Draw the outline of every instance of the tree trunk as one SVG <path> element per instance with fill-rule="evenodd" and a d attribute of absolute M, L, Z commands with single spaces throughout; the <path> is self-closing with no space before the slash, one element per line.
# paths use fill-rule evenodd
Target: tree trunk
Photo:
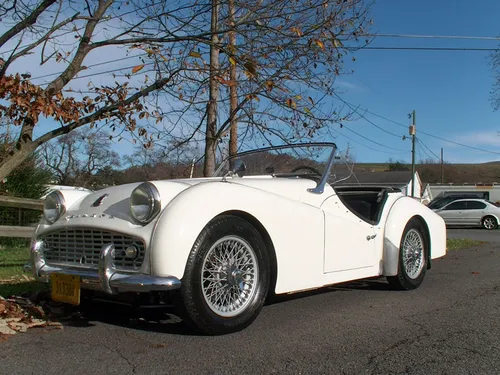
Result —
<path fill-rule="evenodd" d="M 237 89 L 237 73 L 236 64 L 230 64 L 230 79 L 231 83 L 230 88 L 230 130 L 229 151 L 229 155 L 231 156 L 236 154 L 238 150 L 238 125 L 236 117 L 238 104 Z M 229 10 L 230 26 L 234 28 L 235 7 L 234 0 L 229 0 Z M 235 54 L 236 50 L 236 31 L 229 31 L 229 38 L 230 48 Z"/>
<path fill-rule="evenodd" d="M 218 46 L 219 40 L 217 32 L 218 26 L 218 0 L 212 0 L 211 32 L 212 32 L 210 51 L 210 69 L 209 92 L 209 101 L 207 107 L 207 121 L 205 145 L 204 176 L 208 177 L 213 175 L 215 170 L 215 164 L 217 140 L 216 141 L 217 120 L 218 81 L 215 79 L 219 69 L 219 50 Z"/>
<path fill-rule="evenodd" d="M 12 155 L 8 155 L 4 158 L 0 164 L 0 181 L 2 181 L 14 170 L 19 166 L 35 151 L 35 147 L 34 143 L 30 142 L 28 143 L 23 143 L 21 148 L 15 151 Z"/>

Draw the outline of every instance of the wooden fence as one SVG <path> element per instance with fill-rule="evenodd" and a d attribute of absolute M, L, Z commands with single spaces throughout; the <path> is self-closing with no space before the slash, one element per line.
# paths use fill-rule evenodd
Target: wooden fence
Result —
<path fill-rule="evenodd" d="M 23 220 L 22 219 L 23 215 L 28 209 L 30 212 L 37 211 L 41 214 L 43 210 L 43 200 L 30 199 L 6 196 L 0 196 L 0 207 L 4 207 L 17 208 L 18 218 L 18 225 L 0 225 L 0 237 L 7 237 L 28 238 L 32 237 L 35 229 L 36 223 L 29 223 L 26 225 L 22 225 Z"/>

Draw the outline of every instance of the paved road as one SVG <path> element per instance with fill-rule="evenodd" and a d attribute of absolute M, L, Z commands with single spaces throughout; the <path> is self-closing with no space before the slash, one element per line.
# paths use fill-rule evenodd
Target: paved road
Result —
<path fill-rule="evenodd" d="M 484 241 L 496 243 L 500 243 L 500 229 L 495 230 L 491 230 L 468 228 L 455 229 L 447 228 L 447 237 L 450 238 L 468 238 L 468 239 Z"/>
<path fill-rule="evenodd" d="M 498 276 L 500 267 L 500 244 L 491 244 L 472 249 L 453 251 L 446 258 L 436 261 L 420 289 L 410 292 L 389 291 L 383 281 L 358 282 L 289 297 L 265 307 L 256 322 L 244 331 L 231 335 L 215 337 L 200 337 L 190 334 L 181 323 L 130 322 L 123 324 L 117 319 L 74 323 L 59 331 L 45 332 L 35 329 L 0 343 L 0 374 L 7 374 L 177 374 L 427 374 L 498 374 L 500 366 L 500 280 Z"/>

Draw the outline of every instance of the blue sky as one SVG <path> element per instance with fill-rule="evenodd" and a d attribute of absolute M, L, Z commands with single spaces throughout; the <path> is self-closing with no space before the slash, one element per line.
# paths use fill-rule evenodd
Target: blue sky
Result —
<path fill-rule="evenodd" d="M 495 112 L 489 101 L 489 93 L 493 84 L 493 73 L 488 63 L 488 52 L 468 51 L 439 51 L 361 50 L 355 53 L 356 62 L 351 63 L 349 55 L 347 67 L 356 69 L 353 74 L 339 77 L 337 83 L 343 99 L 359 108 L 360 113 L 364 109 L 405 125 L 400 126 L 369 113 L 365 114 L 366 119 L 396 136 L 385 133 L 364 119 L 344 124 L 344 128 L 336 127 L 338 137 L 334 140 L 341 149 L 346 149 L 348 142 L 357 162 L 385 162 L 389 159 L 410 161 L 411 140 L 401 140 L 402 135 L 407 135 L 410 122 L 407 115 L 414 109 L 417 113 L 417 135 L 420 142 L 417 148 L 417 160 L 435 156 L 421 146 L 422 143 L 438 156 L 443 147 L 445 161 L 470 163 L 500 160 L 500 111 Z M 500 8 L 500 0 L 452 0 L 376 0 L 370 11 L 374 23 L 369 32 L 384 34 L 441 35 L 494 37 L 500 35 L 500 26 L 498 19 Z M 500 41 L 449 39 L 430 39 L 378 37 L 372 42 L 371 47 L 446 47 L 497 48 Z M 445 139 L 492 151 L 488 153 L 477 151 L 446 142 L 421 133 L 420 131 Z M 115 145 L 115 149 L 123 153 L 131 153 L 131 143 L 121 142 Z M 50 65 L 43 70 L 57 71 L 61 68 L 54 64 Z M 45 131 L 52 124 L 46 123 L 37 132 Z M 23 65 L 16 65 L 16 70 L 22 71 L 26 70 Z M 101 61 L 101 57 L 95 56 L 89 62 Z M 134 64 L 128 60 L 123 62 L 124 66 Z M 32 61 L 26 61 L 27 67 L 32 68 Z M 361 134 L 364 138 L 352 133 L 349 129 Z M 104 65 L 103 70 L 110 68 Z"/>
<path fill-rule="evenodd" d="M 416 109 L 417 135 L 421 142 L 438 155 L 443 147 L 445 162 L 479 162 L 500 160 L 500 137 L 496 134 L 500 127 L 500 111 L 495 112 L 489 101 L 489 95 L 493 82 L 492 72 L 488 62 L 488 52 L 464 51 L 423 51 L 365 50 L 356 52 L 356 62 L 352 64 L 355 70 L 354 74 L 339 78 L 338 85 L 344 92 L 341 96 L 350 103 L 405 125 L 409 125 L 408 113 Z M 372 7 L 371 12 L 374 22 L 371 32 L 383 34 L 443 35 L 494 37 L 500 35 L 500 25 L 497 18 L 500 13 L 500 0 L 479 0 L 474 2 L 463 0 L 444 1 L 420 0 L 378 0 Z M 420 39 L 377 37 L 370 46 L 411 47 L 449 47 L 498 48 L 498 41 L 435 39 Z M 385 162 L 390 158 L 410 161 L 410 152 L 402 153 L 379 146 L 348 132 L 342 133 L 381 152 L 374 151 L 350 141 L 356 161 Z M 346 125 L 372 140 L 392 148 L 410 150 L 412 142 L 384 133 L 363 119 Z M 407 129 L 366 113 L 367 118 L 379 126 L 396 134 L 409 134 Z M 499 153 L 498 155 L 476 151 L 452 144 L 421 134 L 419 130 L 450 140 Z M 421 146 L 417 148 L 417 160 L 428 157 Z M 336 140 L 340 147 L 345 147 L 347 140 L 340 135 Z"/>

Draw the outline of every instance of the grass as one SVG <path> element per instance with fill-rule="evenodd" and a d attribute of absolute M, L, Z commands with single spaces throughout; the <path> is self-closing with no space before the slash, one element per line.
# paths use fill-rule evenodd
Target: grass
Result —
<path fill-rule="evenodd" d="M 19 247 L 21 248 L 6 248 L 0 250 L 0 296 L 7 297 L 11 295 L 18 295 L 24 292 L 38 291 L 47 287 L 43 284 L 35 281 L 31 275 L 24 273 L 23 268 L 24 264 L 29 261 L 29 248 Z"/>
<path fill-rule="evenodd" d="M 486 242 L 482 241 L 466 239 L 447 239 L 447 247 L 448 251 L 470 248 L 476 246 L 481 245 Z"/>
<path fill-rule="evenodd" d="M 29 248 L 20 247 L 18 248 L 7 248 L 0 250 L 0 281 L 6 280 L 19 279 L 24 279 L 23 274 L 23 265 L 29 261 Z"/>
<path fill-rule="evenodd" d="M 11 283 L 5 283 L 0 280 L 0 296 L 7 298 L 11 296 L 19 296 L 26 292 L 30 293 L 31 292 L 37 292 L 46 289 L 48 289 L 48 285 L 46 284 L 34 281 L 22 281 Z"/>

